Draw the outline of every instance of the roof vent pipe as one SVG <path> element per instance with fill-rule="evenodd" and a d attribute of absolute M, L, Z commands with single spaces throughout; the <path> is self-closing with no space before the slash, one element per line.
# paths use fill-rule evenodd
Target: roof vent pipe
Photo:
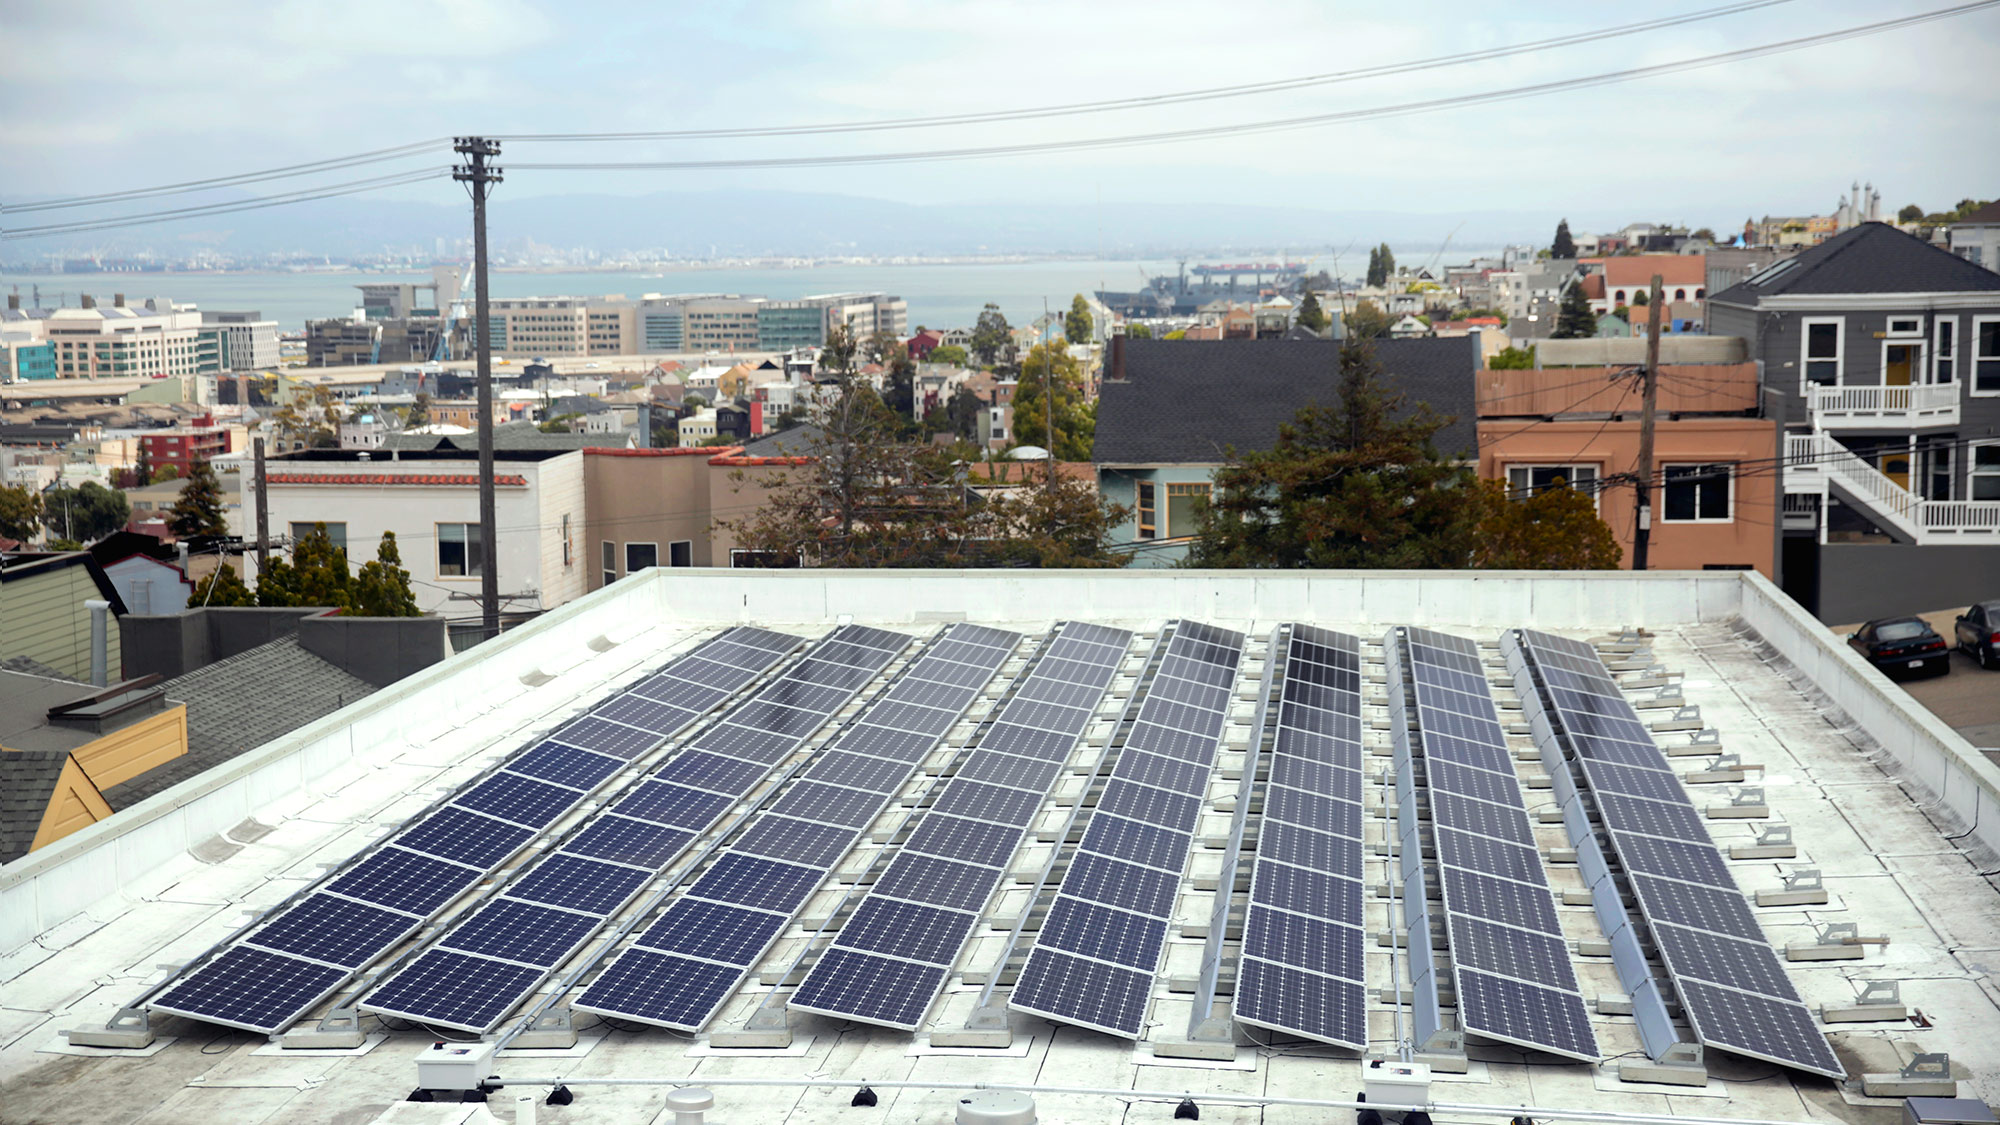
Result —
<path fill-rule="evenodd" d="M 711 1091 L 702 1087 L 680 1087 L 670 1092 L 666 1099 L 666 1108 L 673 1113 L 675 1125 L 704 1125 L 706 1111 L 714 1107 L 715 1099 Z"/>
<path fill-rule="evenodd" d="M 89 599 L 84 604 L 91 614 L 91 684 L 102 687 L 108 685 L 108 633 L 110 602 L 100 599 Z"/>

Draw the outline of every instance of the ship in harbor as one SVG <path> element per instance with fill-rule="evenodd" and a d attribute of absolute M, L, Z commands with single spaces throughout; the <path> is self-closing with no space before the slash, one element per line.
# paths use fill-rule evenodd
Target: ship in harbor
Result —
<path fill-rule="evenodd" d="M 1251 301 L 1267 296 L 1293 293 L 1308 267 L 1304 262 L 1262 262 L 1227 264 L 1198 264 L 1191 267 L 1183 260 L 1176 275 L 1161 275 L 1150 278 L 1144 288 L 1134 291 L 1098 290 L 1096 298 L 1119 315 L 1129 318 L 1192 316 L 1203 306 L 1218 300 Z"/>

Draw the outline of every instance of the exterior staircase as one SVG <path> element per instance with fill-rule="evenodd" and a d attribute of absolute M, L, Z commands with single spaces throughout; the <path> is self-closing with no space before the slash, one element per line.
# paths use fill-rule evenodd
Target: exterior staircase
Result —
<path fill-rule="evenodd" d="M 1830 492 L 1866 514 L 1896 540 L 1914 544 L 2000 544 L 2000 501 L 1927 501 L 1894 481 L 1825 432 L 1786 434 L 1785 492 L 1788 496 L 1817 494 L 1823 499 Z M 1823 542 L 1827 528 L 1822 517 L 1820 532 Z"/>

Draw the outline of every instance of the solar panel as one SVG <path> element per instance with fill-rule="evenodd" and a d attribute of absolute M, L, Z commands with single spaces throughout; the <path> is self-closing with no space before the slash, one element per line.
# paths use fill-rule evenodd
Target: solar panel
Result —
<path fill-rule="evenodd" d="M 902 850 L 893 859 L 788 1002 L 794 1008 L 905 1030 L 915 1030 L 932 1006 L 951 969 L 1058 774 L 1048 771 L 1036 790 L 1033 781 L 1009 779 L 1011 763 L 1060 763 L 1069 757 L 1124 658 L 1132 634 L 1071 621 L 1060 625 L 952 778 L 943 785 L 936 805 L 922 816 Z M 930 909 L 923 930 L 897 929 L 905 915 L 897 911 L 858 913 L 875 900 L 905 902 Z M 1061 707 L 1041 700 L 1048 685 L 1084 686 L 1087 706 Z M 1007 802 L 1004 793 L 1018 793 L 1032 804 Z M 1060 729 L 1043 729 L 1033 724 L 1055 721 L 1068 724 Z M 959 870 L 947 870 L 939 861 L 950 860 Z M 994 815 L 1011 819 L 975 819 Z"/>
<path fill-rule="evenodd" d="M 1535 676 L 1535 700 L 1561 748 L 1581 765 L 1586 795 L 1597 807 L 1611 852 L 1622 866 L 1691 1029 L 1704 1045 L 1816 1073 L 1844 1078 L 1844 1069 L 1797 992 L 1684 789 L 1594 647 L 1531 629 L 1512 633 Z"/>
<path fill-rule="evenodd" d="M 1271 770 L 1264 794 L 1234 1009 L 1237 1021 L 1360 1050 L 1366 1044 L 1361 880 L 1361 737 L 1358 638 L 1296 623 L 1271 663 L 1282 679 L 1275 709 L 1278 723 L 1270 753 Z M 1322 893 L 1310 901 L 1292 889 L 1299 878 L 1310 878 Z"/>
<path fill-rule="evenodd" d="M 866 678 L 834 691 L 803 681 L 803 661 L 732 708 L 693 742 L 704 749 L 681 751 L 607 809 L 599 811 L 557 849 L 542 856 L 441 941 L 362 998 L 361 1008 L 480 1033 L 488 1031 L 695 840 L 709 831 L 759 783 L 773 763 L 792 752 L 852 698 Z M 910 638 L 850 625 L 834 631 L 811 650 L 818 654 L 835 647 L 858 670 L 885 668 Z M 768 762 L 732 756 L 728 730 L 744 730 L 745 719 L 767 723 L 779 712 L 804 719 L 782 721 L 791 733 L 757 735 L 782 740 L 782 745 L 756 744 Z M 758 632 L 759 644 L 712 644 L 699 651 L 711 667 L 741 669 L 773 656 L 768 635 Z M 802 871 L 795 866 L 757 859 L 765 867 L 728 885 L 744 900 L 783 894 L 783 881 L 768 872 Z M 509 929 L 505 920 L 523 915 L 526 907 L 567 911 L 582 922 L 553 919 L 549 927 Z M 469 959 L 483 965 L 456 988 L 442 967 L 462 965 Z M 811 703 L 815 710 L 774 702 Z M 536 967 L 531 973 L 513 971 L 522 964 Z"/>
<path fill-rule="evenodd" d="M 1406 717 L 1417 719 L 1453 971 L 1460 1027 L 1467 1033 L 1595 1062 L 1600 1053 L 1558 919 L 1477 647 L 1472 641 L 1426 629 L 1408 628 L 1390 634 L 1386 654 L 1400 680 L 1392 694 L 1391 727 Z M 1398 770 L 1415 770 L 1408 743 L 1399 744 Z M 1420 856 L 1405 854 L 1405 862 L 1421 862 Z"/>
<path fill-rule="evenodd" d="M 421 916 L 381 908 L 319 892 L 308 896 L 248 936 L 245 943 L 279 952 L 294 953 L 353 969 L 363 966 L 421 924 Z"/>
<path fill-rule="evenodd" d="M 1158 869 L 1177 884 L 1186 862 L 1230 706 L 1230 693 L 1241 658 L 1243 635 L 1191 622 L 1178 622 L 1115 766 L 1100 795 L 1092 820 L 1115 818 L 1166 830 L 1156 842 Z M 1172 893 L 1136 899 L 1101 879 L 1064 879 L 1011 995 L 1009 1007 L 1134 1040 L 1140 1037 L 1153 974 L 1164 951 L 1173 904 Z M 1086 839 L 1080 843 L 1071 867 L 1095 855 Z M 1164 743 L 1174 752 L 1155 755 L 1153 748 Z M 1060 967 L 1036 965 L 1060 957 Z M 1111 994 L 1121 997 L 1117 1004 L 1103 1003 Z M 1178 735 L 1194 736 L 1192 745 Z"/>
<path fill-rule="evenodd" d="M 882 696 L 869 704 L 776 803 L 753 819 L 749 828 L 683 896 L 573 1002 L 576 1008 L 692 1031 L 706 1025 L 839 860 L 853 849 L 863 829 L 875 821 L 1018 644 L 1020 635 L 968 625 L 953 625 L 922 652 Z M 913 710 L 935 715 L 921 724 L 932 733 L 911 736 Z M 651 979 L 653 973 L 683 973 L 690 979 L 683 987 Z M 688 969 L 688 958 L 702 958 L 699 970 Z M 984 673 L 973 679 L 962 674 L 975 667 Z M 916 932 L 906 925 L 900 933 L 912 941 Z M 719 971 L 716 960 L 735 967 Z"/>

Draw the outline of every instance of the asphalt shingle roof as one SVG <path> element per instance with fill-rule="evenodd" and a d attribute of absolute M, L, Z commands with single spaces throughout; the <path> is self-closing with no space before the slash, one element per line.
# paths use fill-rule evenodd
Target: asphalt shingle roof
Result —
<path fill-rule="evenodd" d="M 1225 448 L 1234 447 L 1239 453 L 1269 449 L 1275 444 L 1280 424 L 1292 421 L 1303 406 L 1337 404 L 1339 345 L 1332 341 L 1305 340 L 1175 341 L 1136 339 L 1124 343 L 1124 381 L 1106 380 L 1101 389 L 1093 458 L 1099 464 L 1217 463 L 1225 460 Z M 1477 336 L 1375 340 L 1386 390 L 1404 393 L 1406 411 L 1424 403 L 1450 421 L 1434 439 L 1442 453 L 1470 455 L 1476 450 L 1474 380 L 1480 354 Z"/>
<path fill-rule="evenodd" d="M 37 834 L 50 799 L 70 754 L 65 750 L 19 751 L 0 751 L 0 863 L 11 862 L 27 854 Z"/>
<path fill-rule="evenodd" d="M 190 752 L 103 792 L 114 811 L 124 809 L 193 776 L 266 743 L 372 693 L 377 687 L 304 649 L 293 634 L 164 682 L 167 700 L 187 705 Z"/>
<path fill-rule="evenodd" d="M 1948 293 L 1989 291 L 2000 293 L 2000 275 L 1883 223 L 1865 223 L 1839 234 L 1710 298 L 1714 301 L 1751 307 L 1767 296 L 1893 293 Z"/>

